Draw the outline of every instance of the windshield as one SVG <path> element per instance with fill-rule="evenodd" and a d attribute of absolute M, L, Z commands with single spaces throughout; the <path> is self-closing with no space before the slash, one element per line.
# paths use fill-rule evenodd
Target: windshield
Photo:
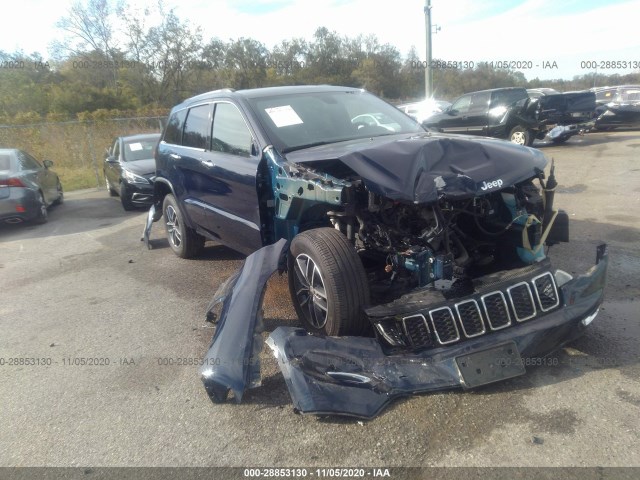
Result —
<path fill-rule="evenodd" d="M 256 113 L 275 147 L 284 153 L 312 146 L 350 140 L 402 133 L 413 133 L 425 131 L 420 125 L 400 111 L 378 98 L 365 92 L 355 91 L 334 91 L 330 92 L 300 93 L 267 97 L 248 98 L 248 101 Z"/>
<path fill-rule="evenodd" d="M 154 159 L 154 151 L 159 141 L 159 136 L 141 139 L 124 143 L 123 160 L 127 162 L 149 159 Z"/>

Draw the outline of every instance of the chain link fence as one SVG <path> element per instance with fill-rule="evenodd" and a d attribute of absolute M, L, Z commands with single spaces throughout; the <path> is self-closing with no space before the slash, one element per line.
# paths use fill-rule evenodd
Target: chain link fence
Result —
<path fill-rule="evenodd" d="M 146 133 L 161 132 L 167 117 L 134 117 L 88 121 L 71 121 L 22 125 L 0 125 L 0 148 L 16 148 L 24 150 L 40 160 L 48 159 L 54 162 L 53 169 L 60 177 L 66 191 L 84 188 L 100 187 L 104 185 L 103 170 L 103 163 L 107 149 L 113 144 L 114 139 L 118 136 Z"/>

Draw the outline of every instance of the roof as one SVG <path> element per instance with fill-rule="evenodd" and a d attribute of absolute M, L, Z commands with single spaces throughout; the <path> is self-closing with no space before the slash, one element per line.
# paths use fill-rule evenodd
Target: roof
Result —
<path fill-rule="evenodd" d="M 173 108 L 182 108 L 199 101 L 215 98 L 251 98 L 308 93 L 337 92 L 364 92 L 365 90 L 356 88 L 348 87 L 325 85 L 300 85 L 296 86 L 281 86 L 239 90 L 227 89 L 221 89 L 203 93 L 185 100 L 180 104 Z"/>

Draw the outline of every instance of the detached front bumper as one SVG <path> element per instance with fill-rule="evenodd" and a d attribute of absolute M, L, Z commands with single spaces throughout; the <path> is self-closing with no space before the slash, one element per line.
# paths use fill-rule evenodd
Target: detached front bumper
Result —
<path fill-rule="evenodd" d="M 367 310 L 380 338 L 354 337 L 320 337 L 311 335 L 301 328 L 279 327 L 267 338 L 284 376 L 295 408 L 302 413 L 335 414 L 367 418 L 375 416 L 393 399 L 410 394 L 458 387 L 471 388 L 524 374 L 528 358 L 540 358 L 579 336 L 596 315 L 603 298 L 608 260 L 606 245 L 597 248 L 596 265 L 583 275 L 574 278 L 563 272 L 553 274 L 553 291 L 557 296 L 557 304 L 535 291 L 535 282 L 549 277 L 536 271 L 528 272 L 524 279 L 510 274 L 493 283 L 493 277 L 475 294 L 440 305 L 420 301 L 418 291 L 409 300 Z M 263 249 L 250 256 L 240 273 L 225 286 L 225 294 L 215 296 L 223 305 L 224 322 L 218 327 L 201 374 L 208 392 L 218 400 L 225 397 L 228 390 L 233 389 L 238 400 L 246 386 L 256 385 L 257 347 L 253 342 L 259 338 L 260 322 L 258 317 L 259 303 L 232 308 L 233 298 L 261 298 L 269 275 L 279 266 L 286 246 L 281 244 L 267 252 Z M 459 332 L 454 342 L 436 335 L 442 319 L 431 312 L 450 312 Z M 505 302 L 514 320 L 508 325 L 491 323 L 490 317 L 500 310 L 493 296 L 502 291 L 507 292 Z M 403 327 L 404 339 L 386 338 L 379 326 L 380 322 L 389 325 L 390 317 Z M 538 306 L 538 314 L 526 318 L 518 299 L 525 295 L 523 284 L 529 285 L 532 305 Z M 220 358 L 220 347 L 233 338 L 237 342 L 240 331 L 245 346 L 230 357 Z M 421 321 L 427 333 L 405 326 L 407 318 Z M 474 304 L 486 328 L 482 332 L 467 319 L 476 317 Z M 258 264 L 265 266 L 252 279 L 242 280 Z M 244 366 L 231 375 L 224 363 Z M 416 346 L 411 338 L 426 339 L 433 343 Z M 552 292 L 546 284 L 541 286 L 540 292 Z"/>

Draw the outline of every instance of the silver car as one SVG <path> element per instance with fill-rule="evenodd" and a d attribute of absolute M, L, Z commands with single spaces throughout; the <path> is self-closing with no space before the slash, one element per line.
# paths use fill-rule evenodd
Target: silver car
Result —
<path fill-rule="evenodd" d="M 48 206 L 63 203 L 63 189 L 58 175 L 50 169 L 54 163 L 49 160 L 45 160 L 41 163 L 32 156 L 22 150 L 14 149 L 0 149 L 0 222 L 9 223 L 20 223 L 31 220 L 37 223 L 46 223 L 48 216 Z"/>

